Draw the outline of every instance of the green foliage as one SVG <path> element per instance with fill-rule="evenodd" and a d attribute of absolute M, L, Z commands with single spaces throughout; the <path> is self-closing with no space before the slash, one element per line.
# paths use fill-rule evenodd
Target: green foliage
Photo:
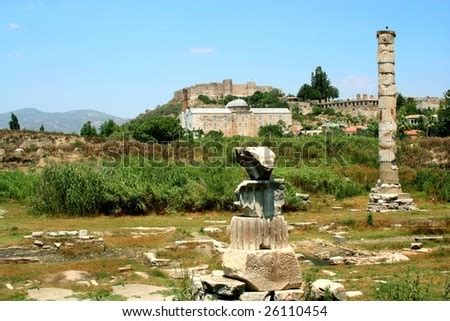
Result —
<path fill-rule="evenodd" d="M 213 131 L 209 131 L 205 136 L 205 138 L 215 140 L 219 140 L 223 139 L 224 135 L 222 131 L 218 131 L 212 130 Z"/>
<path fill-rule="evenodd" d="M 245 97 L 245 99 L 250 106 L 258 108 L 258 107 L 263 108 L 267 107 L 276 108 L 288 108 L 287 102 L 281 100 L 282 94 L 277 90 L 275 89 L 269 92 L 264 92 L 257 91 L 251 96 Z"/>
<path fill-rule="evenodd" d="M 175 116 L 179 114 L 182 110 L 182 104 L 180 103 L 176 103 L 170 102 L 168 103 L 163 105 L 159 105 L 155 108 L 153 110 L 149 110 L 144 114 L 138 116 L 137 119 L 156 116 Z"/>
<path fill-rule="evenodd" d="M 87 121 L 89 122 L 84 123 L 80 131 L 80 135 L 83 136 L 88 137 L 92 137 L 97 136 L 97 132 L 95 127 L 91 124 L 91 121 Z"/>
<path fill-rule="evenodd" d="M 204 95 L 203 96 L 202 94 L 198 96 L 198 100 L 199 100 L 205 104 L 217 104 L 217 101 L 215 100 L 211 100 L 208 96 Z"/>
<path fill-rule="evenodd" d="M 13 113 L 11 113 L 11 121 L 10 119 L 9 124 L 10 130 L 20 130 L 20 125 L 17 116 Z"/>
<path fill-rule="evenodd" d="M 120 295 L 114 294 L 110 291 L 102 289 L 97 291 L 89 292 L 78 295 L 79 300 L 100 301 L 124 301 L 125 299 L 124 297 Z"/>
<path fill-rule="evenodd" d="M 284 133 L 284 128 L 282 124 L 278 123 L 279 124 L 270 124 L 259 127 L 258 134 L 258 136 L 263 137 L 267 136 L 272 137 L 282 137 Z"/>
<path fill-rule="evenodd" d="M 45 132 L 45 129 L 43 124 L 42 123 L 39 129 L 40 132 Z"/>
<path fill-rule="evenodd" d="M 416 180 L 414 185 L 418 191 L 424 191 L 428 195 L 436 198 L 441 201 L 450 202 L 450 173 L 448 170 L 439 168 L 422 168 L 417 170 Z"/>
<path fill-rule="evenodd" d="M 441 105 L 437 113 L 437 121 L 434 131 L 433 129 L 433 134 L 437 136 L 444 137 L 450 136 L 450 89 L 446 94 L 445 103 Z"/>
<path fill-rule="evenodd" d="M 372 213 L 369 213 L 367 216 L 367 217 L 366 221 L 367 225 L 372 226 L 374 225 L 374 221 Z"/>
<path fill-rule="evenodd" d="M 186 272 L 183 277 L 180 281 L 171 285 L 169 292 L 174 297 L 174 301 L 194 301 L 196 293 L 195 294 L 195 289 L 193 285 L 193 280 L 189 273 L 187 272 Z"/>
<path fill-rule="evenodd" d="M 430 300 L 430 284 L 423 284 L 420 279 L 420 275 L 416 273 L 414 274 L 408 271 L 405 277 L 399 278 L 393 281 L 390 281 L 384 284 L 380 284 L 378 289 L 375 293 L 375 297 L 379 300 L 388 301 L 419 301 Z"/>
<path fill-rule="evenodd" d="M 319 100 L 321 95 L 321 94 L 318 90 L 314 88 L 310 85 L 308 84 L 304 84 L 299 90 L 297 94 L 297 97 L 302 100 L 304 101 L 315 100 Z"/>
<path fill-rule="evenodd" d="M 319 65 L 311 75 L 311 85 L 306 84 L 302 85 L 297 95 L 300 99 L 305 100 L 327 100 L 330 98 L 339 98 L 339 92 L 337 88 L 331 85 L 331 81 L 328 79 L 327 75 L 322 69 Z"/>
<path fill-rule="evenodd" d="M 379 125 L 377 121 L 372 121 L 374 120 L 370 121 L 368 125 L 367 124 L 367 129 L 359 130 L 357 133 L 357 135 L 369 137 L 378 137 L 379 133 L 378 125 L 379 127 Z"/>
<path fill-rule="evenodd" d="M 99 172 L 93 167 L 85 165 L 50 165 L 45 167 L 39 175 L 33 187 L 32 194 L 32 198 L 30 204 L 33 211 L 41 213 L 56 214 L 66 213 L 78 216 L 85 216 L 95 214 L 100 211 L 99 203 L 104 198 L 103 183 L 102 176 L 98 175 Z"/>
<path fill-rule="evenodd" d="M 136 122 L 131 125 L 132 134 L 133 138 L 141 142 L 150 142 L 155 141 L 161 143 L 165 143 L 170 142 L 177 139 L 182 136 L 183 130 L 180 125 L 178 119 L 171 117 L 155 116 L 157 117 L 149 117 L 143 118 Z"/>
<path fill-rule="evenodd" d="M 108 120 L 102 123 L 101 127 L 100 125 L 100 130 L 99 132 L 100 136 L 104 137 L 108 137 L 112 135 L 114 132 L 114 131 L 118 130 L 119 126 L 111 119 Z"/>
<path fill-rule="evenodd" d="M 20 171 L 0 171 L 0 201 L 4 201 L 10 199 L 22 201 L 26 200 L 30 193 L 32 189 L 33 183 L 35 176 L 34 172 L 27 173 Z"/>

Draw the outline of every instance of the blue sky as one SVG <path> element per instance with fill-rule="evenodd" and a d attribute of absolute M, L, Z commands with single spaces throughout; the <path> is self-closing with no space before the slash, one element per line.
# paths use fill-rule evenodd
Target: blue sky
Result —
<path fill-rule="evenodd" d="M 278 87 L 295 95 L 302 83 L 309 82 L 311 71 L 320 64 L 341 92 L 341 98 L 353 97 L 357 93 L 377 94 L 376 31 L 388 26 L 397 32 L 396 46 L 398 90 L 408 96 L 440 96 L 450 85 L 450 1 L 429 0 L 425 1 L 270 1 L 158 0 L 136 1 L 115 0 L 101 1 L 0 0 L 0 113 L 26 107 L 34 107 L 46 111 L 63 111 L 82 108 L 91 108 L 125 117 L 132 117 L 171 98 L 175 90 L 196 83 L 216 81 L 231 77 L 235 83 L 250 81 Z"/>

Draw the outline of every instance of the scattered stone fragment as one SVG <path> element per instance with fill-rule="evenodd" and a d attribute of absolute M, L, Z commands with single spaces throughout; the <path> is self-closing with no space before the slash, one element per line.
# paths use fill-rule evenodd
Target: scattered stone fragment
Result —
<path fill-rule="evenodd" d="M 359 212 L 362 210 L 356 209 L 349 209 L 350 212 Z"/>
<path fill-rule="evenodd" d="M 73 270 L 69 270 L 61 272 L 52 275 L 47 279 L 51 282 L 56 282 L 60 283 L 69 282 L 88 281 L 93 278 L 91 276 L 88 272 L 85 271 Z"/>
<path fill-rule="evenodd" d="M 203 227 L 203 232 L 206 233 L 217 233 L 222 231 L 222 229 L 217 227 L 205 227 L 204 229 Z"/>
<path fill-rule="evenodd" d="M 303 300 L 304 296 L 304 291 L 301 289 L 293 289 L 289 290 L 275 291 L 275 300 L 278 301 L 298 301 Z"/>
<path fill-rule="evenodd" d="M 239 300 L 242 301 L 263 301 L 267 298 L 268 292 L 244 292 L 244 293 L 240 295 Z"/>
<path fill-rule="evenodd" d="M 332 265 L 344 265 L 345 263 L 344 258 L 341 256 L 333 256 L 335 257 L 330 257 L 329 259 L 329 263 Z"/>
<path fill-rule="evenodd" d="M 164 269 L 163 271 L 168 274 L 171 278 L 180 279 L 186 277 L 186 276 L 191 277 L 199 275 L 205 275 L 209 273 L 208 270 L 208 266 L 209 265 L 206 264 L 202 265 L 185 269 L 181 268 L 176 268 Z"/>
<path fill-rule="evenodd" d="M 171 260 L 169 259 L 164 259 L 158 258 L 154 252 L 146 252 L 148 253 L 144 253 L 144 255 L 147 260 L 151 265 L 156 266 L 165 266 L 170 264 Z"/>
<path fill-rule="evenodd" d="M 88 231 L 86 230 L 79 230 L 78 232 L 78 236 L 88 236 Z"/>
<path fill-rule="evenodd" d="M 416 242 L 431 241 L 441 241 L 443 240 L 443 236 L 416 236 L 418 237 L 414 237 L 414 239 Z"/>
<path fill-rule="evenodd" d="M 58 231 L 57 234 L 57 236 L 61 237 L 65 237 L 68 236 L 68 231 Z"/>
<path fill-rule="evenodd" d="M 41 249 L 43 249 L 47 250 L 53 248 L 49 245 L 45 245 L 41 247 L 43 248 Z"/>
<path fill-rule="evenodd" d="M 204 223 L 211 224 L 227 224 L 227 221 L 223 221 L 217 220 L 219 221 L 211 220 L 205 220 Z"/>
<path fill-rule="evenodd" d="M 53 243 L 55 247 L 59 249 L 61 247 L 62 243 L 60 242 L 55 242 Z"/>
<path fill-rule="evenodd" d="M 31 289 L 27 290 L 28 298 L 32 300 L 43 301 L 72 301 L 77 299 L 73 298 L 74 292 L 68 289 L 54 288 L 40 288 L 38 289 Z"/>
<path fill-rule="evenodd" d="M 418 250 L 422 248 L 423 243 L 417 242 L 413 242 L 412 244 L 411 242 L 410 249 L 414 250 Z"/>
<path fill-rule="evenodd" d="M 312 261 L 310 260 L 303 260 L 299 262 L 307 265 L 314 265 Z"/>
<path fill-rule="evenodd" d="M 333 238 L 334 238 L 334 242 L 338 244 L 340 244 L 345 243 L 346 239 L 343 235 L 337 235 L 335 234 Z"/>
<path fill-rule="evenodd" d="M 88 281 L 77 281 L 76 284 L 82 286 L 90 287 L 91 285 L 92 284 Z"/>
<path fill-rule="evenodd" d="M 5 285 L 7 289 L 12 290 L 14 290 L 14 288 L 10 283 L 6 283 Z"/>
<path fill-rule="evenodd" d="M 98 286 L 99 285 L 97 281 L 94 279 L 90 281 L 90 284 L 93 286 Z"/>
<path fill-rule="evenodd" d="M 328 270 L 323 270 L 320 272 L 326 275 L 331 277 L 336 276 L 336 273 L 333 272 Z"/>
<path fill-rule="evenodd" d="M 139 271 L 135 271 L 134 273 L 140 277 L 145 278 L 143 279 L 148 279 L 149 277 L 149 275 L 147 273 Z"/>
<path fill-rule="evenodd" d="M 347 297 L 350 298 L 361 296 L 364 294 L 360 291 L 347 291 L 346 294 Z"/>
<path fill-rule="evenodd" d="M 72 237 L 77 236 L 79 232 L 77 231 L 68 231 L 67 234 L 67 236 L 71 236 Z"/>
<path fill-rule="evenodd" d="M 122 273 L 129 272 L 133 271 L 133 267 L 132 269 L 131 265 L 127 265 L 123 267 L 119 267 L 118 270 L 118 271 Z"/>
<path fill-rule="evenodd" d="M 32 235 L 26 235 L 22 237 L 25 239 L 31 239 L 32 237 Z"/>
<path fill-rule="evenodd" d="M 231 299 L 235 299 L 239 297 L 243 293 L 245 289 L 245 283 L 240 281 L 228 278 L 221 276 L 214 276 L 211 275 L 207 276 L 202 276 L 201 279 L 203 287 L 206 293 L 218 295 L 218 298 Z"/>
<path fill-rule="evenodd" d="M 326 297 L 327 295 L 331 295 L 333 300 L 342 301 L 346 299 L 346 294 L 344 286 L 342 284 L 326 279 L 318 279 L 312 283 L 312 290 L 315 297 L 318 300 L 331 299 Z"/>
<path fill-rule="evenodd" d="M 44 242 L 39 240 L 36 240 L 32 243 L 35 245 L 41 247 L 44 245 Z"/>
<path fill-rule="evenodd" d="M 308 202 L 310 197 L 310 194 L 308 194 L 296 193 L 295 196 L 301 199 L 306 202 Z"/>
<path fill-rule="evenodd" d="M 296 253 L 295 255 L 297 259 L 298 261 L 299 259 L 299 261 L 304 259 L 306 257 L 304 255 L 300 253 Z"/>
<path fill-rule="evenodd" d="M 223 270 L 213 270 L 211 273 L 212 276 L 222 276 L 224 275 Z"/>
<path fill-rule="evenodd" d="M 10 263 L 23 264 L 39 262 L 39 259 L 34 257 L 0 257 L 0 263 Z"/>
<path fill-rule="evenodd" d="M 42 237 L 44 234 L 44 232 L 38 231 L 36 232 L 32 232 L 32 237 Z"/>
<path fill-rule="evenodd" d="M 341 210 L 344 208 L 341 206 L 335 206 L 331 208 L 334 210 Z"/>

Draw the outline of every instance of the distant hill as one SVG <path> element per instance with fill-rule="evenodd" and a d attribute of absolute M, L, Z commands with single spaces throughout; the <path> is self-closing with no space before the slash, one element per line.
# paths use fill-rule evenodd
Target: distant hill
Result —
<path fill-rule="evenodd" d="M 106 120 L 111 119 L 118 124 L 126 123 L 127 119 L 116 117 L 112 115 L 93 110 L 87 109 L 74 110 L 66 112 L 45 112 L 32 108 L 23 108 L 12 112 L 18 117 L 21 129 L 38 130 L 42 124 L 46 131 L 50 131 L 68 133 L 79 133 L 82 126 L 86 121 L 91 121 L 94 126 L 98 128 Z M 0 113 L 0 128 L 9 128 L 9 123 L 11 115 L 11 111 L 6 113 Z"/>

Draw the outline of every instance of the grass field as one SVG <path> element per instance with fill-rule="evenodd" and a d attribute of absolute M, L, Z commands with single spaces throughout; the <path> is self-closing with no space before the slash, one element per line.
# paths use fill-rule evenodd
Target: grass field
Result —
<path fill-rule="evenodd" d="M 74 255 L 61 262 L 54 262 L 23 264 L 0 264 L 0 300 L 26 299 L 26 287 L 59 286 L 49 281 L 48 275 L 67 270 L 81 270 L 91 273 L 100 285 L 94 289 L 72 284 L 64 286 L 85 294 L 83 298 L 121 299 L 110 294 L 112 276 L 116 278 L 116 284 L 127 283 L 140 283 L 170 287 L 181 281 L 171 279 L 161 268 L 151 267 L 142 256 L 144 252 L 154 249 L 160 257 L 177 261 L 182 268 L 207 264 L 211 270 L 220 268 L 220 256 L 207 254 L 194 248 L 175 250 L 171 248 L 176 240 L 188 238 L 194 234 L 202 234 L 203 228 L 212 225 L 204 221 L 229 221 L 234 213 L 219 211 L 192 213 L 175 212 L 171 215 L 115 216 L 75 217 L 41 217 L 30 215 L 19 202 L 0 202 L 0 208 L 6 211 L 0 222 L 0 248 L 19 245 L 30 246 L 32 241 L 22 238 L 34 231 L 73 230 L 88 229 L 90 233 L 102 235 L 106 246 L 113 254 L 107 257 L 78 258 Z M 346 234 L 346 241 L 343 246 L 356 250 L 385 251 L 401 251 L 412 242 L 414 236 L 433 235 L 444 236 L 440 242 L 425 242 L 423 246 L 433 250 L 429 253 L 418 253 L 408 252 L 409 261 L 394 264 L 325 266 L 312 266 L 301 263 L 301 271 L 316 278 L 331 278 L 322 272 L 323 268 L 337 274 L 332 278 L 345 285 L 347 290 L 360 290 L 365 294 L 357 298 L 364 300 L 396 298 L 382 294 L 393 292 L 387 287 L 405 287 L 412 283 L 416 290 L 423 288 L 424 294 L 419 298 L 441 300 L 447 297 L 450 268 L 450 254 L 449 243 L 450 233 L 450 204 L 432 203 L 416 197 L 418 206 L 425 211 L 393 213 L 374 213 L 372 226 L 367 223 L 367 214 L 364 209 L 367 201 L 366 197 L 355 197 L 337 201 L 326 195 L 314 195 L 307 211 L 286 213 L 287 223 L 317 222 L 308 227 L 291 231 L 290 240 L 297 252 L 312 258 L 316 253 L 305 245 L 308 241 L 320 239 L 332 243 L 334 236 L 320 228 L 333 224 Z M 126 227 L 176 227 L 175 233 L 134 237 Z M 130 264 L 133 270 L 147 273 L 150 278 L 144 279 L 134 274 L 123 274 L 117 269 Z M 227 241 L 226 231 L 212 235 L 215 239 Z M 341 210 L 332 210 L 332 206 L 343 206 Z M 6 289 L 7 282 L 13 286 L 14 290 Z M 350 209 L 359 209 L 359 212 L 350 212 Z"/>

